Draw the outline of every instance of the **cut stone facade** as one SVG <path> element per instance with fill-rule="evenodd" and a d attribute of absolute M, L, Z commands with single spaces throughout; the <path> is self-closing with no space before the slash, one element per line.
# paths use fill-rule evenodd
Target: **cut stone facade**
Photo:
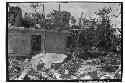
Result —
<path fill-rule="evenodd" d="M 32 50 L 34 47 L 38 48 L 38 47 L 40 48 L 36 51 L 39 52 L 37 51 L 41 52 L 40 51 L 42 52 L 43 42 L 44 35 L 44 31 L 43 29 L 39 29 L 23 28 L 18 28 L 20 27 L 16 28 L 16 27 L 14 28 L 8 28 L 8 53 L 10 54 L 14 54 L 27 55 L 33 52 Z M 45 51 L 46 53 L 50 53 L 65 54 L 66 45 L 67 37 L 67 35 L 70 33 L 67 31 L 63 31 L 59 32 L 55 30 L 47 30 L 46 32 L 45 47 Z M 37 35 L 39 35 L 37 39 L 33 39 L 36 37 L 33 37 L 35 34 L 37 38 Z M 34 42 L 36 43 L 31 43 Z M 38 42 L 35 42 L 36 41 Z"/>

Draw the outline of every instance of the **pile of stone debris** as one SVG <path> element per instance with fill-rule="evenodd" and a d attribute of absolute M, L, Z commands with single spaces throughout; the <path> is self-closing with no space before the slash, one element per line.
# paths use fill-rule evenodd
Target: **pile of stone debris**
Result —
<path fill-rule="evenodd" d="M 67 56 L 63 54 L 47 53 L 46 54 L 40 53 L 30 59 L 26 59 L 22 62 L 18 60 L 9 60 L 9 68 L 8 66 L 9 72 L 9 79 L 12 80 L 67 80 L 76 79 L 80 80 L 87 79 L 121 79 L 121 67 L 119 64 L 118 68 L 115 68 L 114 71 L 105 71 L 106 67 L 109 68 L 113 68 L 113 66 L 110 66 L 104 63 L 100 63 L 101 59 L 97 59 L 83 60 L 68 60 L 67 62 L 63 62 L 65 61 L 63 60 L 67 58 Z"/>

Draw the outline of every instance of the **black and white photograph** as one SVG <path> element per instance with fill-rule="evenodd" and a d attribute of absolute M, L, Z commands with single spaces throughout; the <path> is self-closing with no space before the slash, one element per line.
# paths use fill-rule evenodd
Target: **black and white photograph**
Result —
<path fill-rule="evenodd" d="M 122 82 L 123 68 L 123 2 L 95 2 L 89 1 L 91 2 L 83 1 L 48 1 L 34 2 L 6 2 L 6 61 L 6 81 L 9 82 L 32 82 L 30 81 L 37 82 L 67 82 L 92 81 L 115 82 Z"/>

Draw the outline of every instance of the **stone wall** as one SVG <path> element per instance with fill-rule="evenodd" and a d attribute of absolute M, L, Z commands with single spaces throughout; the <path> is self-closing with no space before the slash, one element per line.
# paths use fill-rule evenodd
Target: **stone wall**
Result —
<path fill-rule="evenodd" d="M 9 53 L 20 54 L 28 54 L 30 51 L 30 34 L 24 32 L 20 30 L 12 29 L 8 31 L 8 49 L 9 47 L 8 51 Z"/>
<path fill-rule="evenodd" d="M 8 53 L 12 53 L 17 54 L 27 55 L 27 54 L 31 53 L 31 36 L 34 35 L 41 35 L 41 50 L 42 52 L 43 42 L 43 32 L 42 30 L 38 30 L 22 29 L 8 29 Z M 67 34 L 69 33 L 61 32 L 51 31 L 47 31 L 46 33 L 45 48 L 45 52 L 48 53 L 52 53 L 65 54 L 65 50 L 66 46 Z"/>
<path fill-rule="evenodd" d="M 45 51 L 49 53 L 53 53 L 53 52 L 57 53 L 61 53 L 64 54 L 65 52 L 66 38 L 67 38 L 65 34 L 63 33 L 47 33 L 47 36 L 45 42 Z"/>

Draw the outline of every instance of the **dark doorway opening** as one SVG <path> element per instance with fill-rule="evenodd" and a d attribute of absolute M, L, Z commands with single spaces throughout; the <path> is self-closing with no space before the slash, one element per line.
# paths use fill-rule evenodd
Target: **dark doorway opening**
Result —
<path fill-rule="evenodd" d="M 35 54 L 39 52 L 40 50 L 41 52 L 41 35 L 32 35 L 31 40 L 31 52 Z"/>

